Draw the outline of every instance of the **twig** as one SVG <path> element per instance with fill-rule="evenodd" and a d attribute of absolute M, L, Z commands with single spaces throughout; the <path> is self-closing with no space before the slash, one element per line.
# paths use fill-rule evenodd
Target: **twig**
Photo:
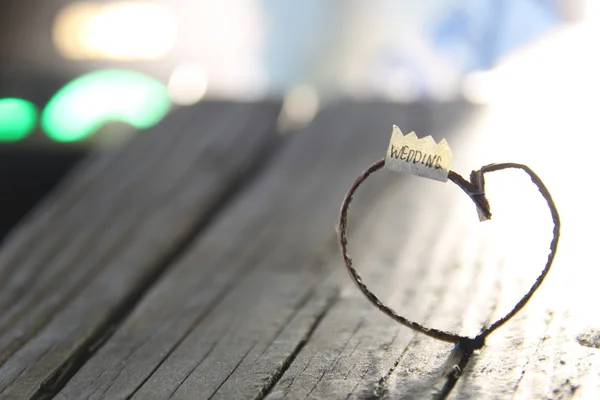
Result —
<path fill-rule="evenodd" d="M 347 222 L 349 207 L 355 193 L 370 175 L 384 167 L 385 160 L 383 159 L 369 166 L 354 182 L 347 193 L 341 206 L 338 229 L 338 239 L 344 261 L 348 272 L 355 283 L 368 300 L 384 313 L 394 320 L 407 327 L 436 339 L 453 343 L 458 343 L 466 352 L 471 352 L 484 346 L 486 337 L 509 320 L 524 307 L 542 283 L 550 269 L 556 253 L 560 232 L 560 220 L 558 212 L 549 192 L 539 177 L 526 165 L 514 163 L 489 164 L 476 171 L 472 171 L 469 182 L 454 171 L 449 171 L 448 178 L 465 192 L 469 196 L 483 216 L 487 219 L 491 218 L 490 206 L 485 194 L 485 185 L 484 174 L 505 169 L 519 169 L 527 173 L 540 192 L 549 207 L 554 225 L 553 238 L 550 244 L 550 252 L 545 266 L 533 285 L 508 314 L 481 331 L 476 337 L 472 338 L 454 333 L 427 327 L 406 318 L 398 314 L 391 308 L 383 304 L 379 298 L 367 288 L 358 272 L 354 267 L 347 248 Z"/>

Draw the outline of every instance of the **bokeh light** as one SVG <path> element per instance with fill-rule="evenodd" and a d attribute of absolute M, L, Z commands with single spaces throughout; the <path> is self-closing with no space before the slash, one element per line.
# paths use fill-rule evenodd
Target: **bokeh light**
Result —
<path fill-rule="evenodd" d="M 299 129 L 307 125 L 312 121 L 319 110 L 320 101 L 319 96 L 315 88 L 309 85 L 304 84 L 293 87 L 285 94 L 281 112 L 277 122 L 279 133 L 286 133 L 290 131 Z"/>
<path fill-rule="evenodd" d="M 159 122 L 166 114 L 171 106 L 166 88 L 162 83 L 141 73 L 127 70 L 100 70 L 82 76 L 72 81 L 59 90 L 47 105 L 42 114 L 42 126 L 49 136 L 57 141 L 65 142 L 81 140 L 92 134 L 107 122 L 114 121 L 125 122 L 139 129 L 147 128 Z"/>
<path fill-rule="evenodd" d="M 148 60 L 159 59 L 169 53 L 174 46 L 178 36 L 178 28 L 177 19 L 172 9 L 166 5 L 150 2 L 137 1 L 139 2 L 114 2 L 108 3 L 78 2 L 70 4 L 63 9 L 56 17 L 53 28 L 53 40 L 61 54 L 67 58 L 74 59 L 140 60 Z"/>
<path fill-rule="evenodd" d="M 205 94 L 207 89 L 207 77 L 203 68 L 199 65 L 190 63 L 186 63 L 177 66 L 174 70 L 169 79 L 167 87 L 171 100 L 176 104 L 184 106 L 191 105 L 201 100 Z"/>
<path fill-rule="evenodd" d="M 18 141 L 29 135 L 35 128 L 37 117 L 37 109 L 35 105 L 26 100 L 18 98 L 5 98 L 0 100 L 0 141 L 7 142 Z"/>

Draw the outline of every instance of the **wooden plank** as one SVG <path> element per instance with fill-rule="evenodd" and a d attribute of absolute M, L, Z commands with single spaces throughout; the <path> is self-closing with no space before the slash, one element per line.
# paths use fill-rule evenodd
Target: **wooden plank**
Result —
<path fill-rule="evenodd" d="M 547 184 L 557 204 L 564 223 L 557 257 L 551 272 L 541 288 L 522 312 L 488 338 L 486 346 L 469 358 L 463 373 L 450 393 L 445 392 L 447 383 L 454 380 L 447 374 L 456 362 L 457 352 L 442 344 L 427 345 L 427 339 L 403 354 L 383 390 L 376 392 L 383 398 L 426 397 L 460 399 L 483 398 L 514 399 L 579 398 L 597 398 L 600 392 L 600 354 L 596 338 L 600 337 L 600 320 L 590 301 L 596 289 L 596 279 L 591 265 L 597 257 L 593 240 L 586 230 L 597 224 L 597 215 L 589 212 L 595 200 L 581 194 L 589 184 L 589 175 L 574 172 L 572 165 L 583 170 L 594 168 L 588 163 L 593 157 L 591 148 L 582 148 L 581 143 L 594 140 L 584 134 L 580 139 L 571 141 L 558 140 L 575 119 L 557 110 L 552 114 L 544 107 L 533 113 L 528 109 L 523 121 L 532 121 L 521 126 L 505 123 L 519 113 L 506 107 L 488 112 L 469 129 L 484 133 L 467 144 L 479 161 L 474 166 L 494 161 L 517 160 L 531 165 Z M 545 260 L 551 229 L 548 213 L 536 190 L 519 174 L 490 175 L 487 184 L 494 217 L 489 238 L 483 242 L 482 264 L 485 268 L 476 280 L 477 292 L 469 291 L 468 303 L 472 305 L 462 312 L 457 312 L 456 306 L 447 308 L 450 312 L 433 314 L 434 326 L 448 326 L 468 332 L 477 332 L 477 321 L 494 320 L 508 311 L 531 284 Z M 579 132 L 586 132 L 598 121 L 586 120 Z M 491 306 L 481 307 L 482 300 L 486 300 Z M 487 295 L 481 285 L 490 287 Z M 367 394 L 370 386 L 361 384 Z M 549 113 L 557 117 L 548 120 Z"/>
<path fill-rule="evenodd" d="M 366 282 L 384 301 L 409 318 L 428 324 L 435 324 L 435 316 L 447 315 L 447 303 L 464 292 L 464 285 L 469 283 L 466 271 L 476 269 L 471 251 L 478 241 L 473 234 L 468 235 L 469 217 L 474 218 L 474 211 L 457 189 L 410 177 L 410 182 L 389 188 L 369 216 L 369 225 L 353 223 L 356 212 L 352 209 L 350 244 L 356 265 Z M 344 288 L 345 295 L 323 321 L 303 351 L 273 389 L 268 398 L 421 398 L 422 389 L 435 385 L 443 373 L 444 357 L 429 358 L 429 348 L 436 347 L 449 352 L 452 346 L 415 335 L 405 328 L 400 327 L 371 306 L 351 283 L 340 265 L 340 256 L 335 253 L 330 262 L 337 272 L 330 278 Z M 433 130 L 450 128 L 441 118 L 434 120 Z M 460 140 L 451 141 L 456 156 L 461 154 Z M 449 321 L 442 321 L 444 327 L 453 328 Z M 464 131 L 465 125 L 453 127 L 459 131 Z M 425 347 L 425 351 L 413 351 L 419 346 Z"/>
<path fill-rule="evenodd" d="M 98 212 L 90 213 L 98 208 L 100 202 L 111 203 L 119 196 L 124 185 L 129 185 L 138 177 L 140 172 L 156 163 L 162 148 L 174 146 L 176 140 L 181 137 L 181 131 L 176 129 L 180 119 L 190 119 L 192 115 L 181 110 L 175 119 L 168 118 L 159 128 L 172 132 L 171 138 L 166 135 L 160 135 L 160 129 L 149 130 L 119 151 L 100 157 L 91 157 L 67 179 L 65 183 L 49 197 L 43 206 L 37 208 L 27 220 L 21 224 L 21 229 L 10 237 L 0 254 L 0 267 L 3 274 L 1 282 L 9 289 L 2 291 L 1 306 L 2 310 L 23 292 L 27 282 L 32 280 L 31 275 L 39 272 L 31 268 L 16 268 L 23 262 L 23 258 L 34 256 L 46 261 L 51 259 L 65 236 L 70 240 L 69 231 L 62 231 L 63 226 L 70 227 L 81 223 L 82 219 L 88 221 L 95 218 L 104 219 L 110 210 L 101 208 Z M 119 180 L 125 170 L 130 172 L 124 176 L 123 183 Z M 138 160 L 131 164 L 131 159 Z M 158 145 L 152 147 L 152 142 Z"/>
<path fill-rule="evenodd" d="M 302 361 L 302 354 L 296 358 L 296 363 L 307 363 L 299 368 L 291 367 L 272 392 L 272 398 L 309 396 L 316 398 L 447 398 L 597 398 L 600 391 L 600 363 L 598 345 L 600 321 L 590 303 L 590 295 L 595 289 L 580 277 L 592 275 L 588 262 L 596 258 L 590 238 L 582 233 L 598 219 L 587 211 L 593 206 L 575 194 L 588 184 L 583 176 L 565 173 L 565 163 L 556 163 L 556 154 L 562 154 L 565 161 L 582 149 L 579 142 L 549 141 L 556 129 L 550 126 L 533 132 L 498 130 L 496 137 L 467 135 L 468 141 L 463 149 L 472 153 L 459 156 L 481 160 L 470 167 L 499 160 L 522 160 L 533 166 L 549 185 L 566 223 L 557 260 L 544 285 L 522 312 L 489 338 L 486 347 L 469 358 L 464 372 L 451 392 L 448 384 L 456 380 L 452 368 L 459 362 L 460 352 L 445 344 L 422 337 L 405 347 L 394 338 L 393 345 L 383 347 L 397 352 L 386 365 L 392 365 L 388 373 L 377 364 L 380 354 L 368 339 L 371 335 L 359 328 L 342 352 L 331 353 L 329 342 L 313 352 L 315 361 Z M 487 325 L 512 307 L 539 273 L 545 259 L 551 231 L 547 209 L 536 190 L 520 174 L 489 176 L 488 187 L 495 217 L 493 222 L 467 228 L 466 233 L 489 233 L 481 239 L 482 250 L 470 250 L 476 259 L 460 264 L 460 275 L 447 274 L 447 293 L 427 319 L 430 324 L 473 335 L 484 321 Z M 328 331 L 321 333 L 329 322 L 327 317 L 312 337 L 326 341 L 339 336 L 336 323 L 331 323 Z M 475 133 L 488 131 L 500 121 L 486 117 L 466 129 Z M 322 359 L 338 359 L 335 369 Z M 540 143 L 544 143 L 544 152 L 531 153 Z M 587 165 L 579 154 L 580 165 Z M 360 382 L 352 389 L 353 379 Z M 426 279 L 434 284 L 435 277 Z M 461 220 L 471 218 L 467 213 Z M 453 247 L 460 251 L 462 244 Z"/>
<path fill-rule="evenodd" d="M 336 214 L 345 190 L 364 166 L 382 156 L 388 140 L 391 124 L 398 123 L 426 132 L 429 116 L 421 106 L 356 104 L 340 106 L 321 114 L 310 128 L 298 134 L 256 186 L 236 202 L 228 212 L 163 279 L 108 342 L 71 380 L 56 398 L 213 398 L 243 398 L 264 397 L 299 355 L 305 354 L 302 349 L 333 311 L 350 283 L 340 266 L 334 236 Z M 369 192 L 352 209 L 358 221 L 368 209 L 378 206 L 384 190 L 391 182 L 404 182 L 403 191 L 411 191 L 415 180 L 397 175 L 376 178 Z M 351 303 L 370 311 L 369 305 L 353 292 Z M 414 211 L 418 199 L 398 203 Z M 385 242 L 392 245 L 394 237 Z"/>
<path fill-rule="evenodd" d="M 122 150 L 93 162 L 69 179 L 67 186 L 55 194 L 53 200 L 33 215 L 3 250 L 2 267 L 5 289 L 0 296 L 3 312 L 0 318 L 0 394 L 3 398 L 24 398 L 52 393 L 115 327 L 139 297 L 162 273 L 187 239 L 203 227 L 243 181 L 249 179 L 264 161 L 276 140 L 273 129 L 279 106 L 275 104 L 246 104 L 206 103 L 196 107 L 176 110 L 164 123 L 146 132 Z M 42 245 L 32 251 L 30 247 L 34 242 Z"/>
<path fill-rule="evenodd" d="M 585 135 L 597 122 L 597 118 L 585 119 L 577 111 L 575 116 L 561 108 L 555 112 L 543 107 L 528 111 L 528 121 L 535 121 L 535 130 L 529 130 L 529 125 L 511 130 L 504 130 L 501 135 L 489 135 L 483 146 L 491 156 L 498 147 L 506 158 L 527 160 L 544 179 L 556 202 L 563 222 L 558 254 L 551 272 L 541 288 L 518 316 L 489 338 L 487 345 L 473 356 L 449 398 L 460 399 L 488 397 L 518 399 L 545 399 L 598 398 L 600 394 L 600 351 L 592 338 L 600 336 L 600 316 L 590 301 L 598 287 L 594 269 L 590 268 L 597 258 L 595 240 L 587 232 L 588 227 L 598 225 L 598 215 L 587 212 L 596 201 L 586 196 L 575 195 L 589 185 L 587 174 L 572 173 L 572 165 L 584 169 L 589 168 L 594 146 L 580 146 L 593 138 Z M 528 254 L 517 251 L 506 257 L 503 275 L 516 276 L 515 270 L 535 270 L 539 262 L 519 258 Z M 530 222 L 521 226 L 540 225 L 538 236 L 543 241 L 548 239 L 548 226 L 533 216 L 526 215 L 536 208 L 529 203 L 518 206 L 524 211 L 517 217 Z M 500 295 L 499 308 L 507 308 L 512 300 L 505 298 L 510 292 L 521 292 L 525 282 L 506 278 Z M 516 111 L 508 107 L 486 121 L 486 126 L 492 126 Z M 578 140 L 569 141 L 556 140 L 563 135 L 566 127 L 580 133 Z M 530 251 L 544 257 L 544 243 L 534 242 Z M 496 194 L 498 205 L 507 202 L 506 195 Z M 543 151 L 532 151 L 542 143 Z M 556 117 L 549 119 L 543 117 L 550 114 Z M 521 192 L 518 186 L 512 193 Z M 557 163 L 557 154 L 562 161 Z M 520 143 L 509 147 L 510 143 Z"/>
<path fill-rule="evenodd" d="M 527 160 L 544 178 L 558 202 L 563 220 L 568 221 L 559 250 L 560 255 L 544 285 L 523 311 L 489 338 L 486 346 L 466 360 L 464 374 L 455 374 L 454 366 L 460 362 L 461 353 L 450 346 L 425 338 L 418 338 L 406 346 L 393 337 L 382 335 L 391 345 L 382 347 L 397 352 L 382 364 L 391 366 L 388 372 L 378 363 L 382 355 L 372 343 L 372 336 L 380 337 L 380 332 L 373 334 L 368 331 L 382 326 L 383 322 L 364 328 L 365 323 L 356 322 L 350 339 L 342 337 L 343 350 L 339 351 L 331 342 L 343 333 L 338 326 L 348 318 L 342 314 L 335 322 L 329 322 L 330 313 L 313 335 L 312 340 L 326 343 L 313 346 L 309 343 L 295 361 L 271 393 L 271 398 L 447 398 L 460 399 L 483 398 L 597 398 L 600 391 L 600 354 L 598 350 L 600 321 L 591 309 L 590 298 L 594 284 L 582 282 L 581 276 L 590 276 L 589 265 L 572 260 L 595 260 L 594 246 L 582 233 L 597 217 L 586 212 L 592 205 L 572 194 L 586 186 L 585 178 L 564 173 L 564 163 L 556 163 L 555 154 L 577 154 L 579 143 L 552 142 L 547 135 L 554 130 L 540 128 L 537 134 L 502 130 L 493 139 L 471 136 L 463 148 L 485 162 L 500 160 Z M 460 274 L 445 273 L 446 293 L 426 318 L 429 324 L 472 335 L 508 311 L 533 282 L 545 260 L 551 229 L 548 212 L 543 201 L 527 179 L 517 174 L 507 173 L 488 177 L 488 189 L 495 217 L 492 223 L 469 227 L 461 239 L 484 233 L 479 245 L 466 252 L 476 258 L 459 263 Z M 489 128 L 499 121 L 485 118 L 467 129 L 472 132 L 483 131 L 481 121 Z M 544 152 L 533 154 L 527 149 L 536 148 L 544 142 Z M 458 243 L 452 247 L 460 251 L 464 244 Z M 435 285 L 436 276 L 425 279 Z M 472 214 L 467 214 L 459 220 L 472 218 Z M 375 254 L 383 254 L 386 249 L 378 249 Z M 523 146 L 508 146 L 519 142 Z"/>
<path fill-rule="evenodd" d="M 474 336 L 483 325 L 488 325 L 511 309 L 539 273 L 547 255 L 543 253 L 550 240 L 551 226 L 547 226 L 549 215 L 537 191 L 526 184 L 527 178 L 519 180 L 519 176 L 511 176 L 507 180 L 489 176 L 488 187 L 495 217 L 494 222 L 468 227 L 465 233 L 453 247 L 466 255 L 471 254 L 471 259 L 458 262 L 458 273 L 444 273 L 446 294 L 431 312 L 427 322 L 431 326 L 448 328 L 459 333 Z M 539 305 L 544 303 L 544 297 L 536 294 L 535 300 L 513 321 L 491 336 L 488 344 L 480 353 L 488 355 L 482 366 L 477 354 L 467 362 L 467 376 L 475 371 L 476 379 L 466 376 L 458 380 L 460 387 L 449 393 L 460 398 L 508 398 L 513 396 L 519 384 L 520 376 L 523 371 L 534 368 L 535 363 L 530 361 L 537 345 L 546 333 L 544 320 L 548 313 L 539 311 Z M 452 346 L 425 338 L 419 338 L 404 349 L 387 375 L 373 387 L 362 381 L 350 397 L 362 398 L 367 393 L 379 398 L 446 398 L 454 382 L 460 375 L 454 375 L 453 369 L 461 357 L 460 351 L 452 350 Z M 478 245 L 465 247 L 464 239 L 487 232 L 488 237 L 482 237 Z M 543 286 L 546 293 L 552 293 L 551 284 Z M 489 366 L 492 353 L 497 362 Z M 516 196 L 525 187 L 531 191 Z M 533 315 L 537 323 L 532 324 L 528 315 Z M 426 280 L 435 283 L 435 276 Z M 501 337 L 515 328 L 508 337 Z M 469 220 L 467 214 L 459 220 Z M 504 343 L 494 349 L 494 343 Z M 540 398 L 547 394 L 537 393 Z M 515 226 L 519 227 L 519 232 L 515 232 Z M 321 381 L 327 382 L 327 375 Z M 550 310 L 558 309 L 550 305 Z"/>
<path fill-rule="evenodd" d="M 344 105 L 322 114 L 313 126 L 298 135 L 255 186 L 246 191 L 172 268 L 103 347 L 73 377 L 57 398 L 385 398 L 596 398 L 599 390 L 598 321 L 588 298 L 565 302 L 561 286 L 581 287 L 564 263 L 591 252 L 593 240 L 584 241 L 585 248 L 561 241 L 561 255 L 542 289 L 516 318 L 489 337 L 486 347 L 469 358 L 461 376 L 454 368 L 462 354 L 451 345 L 418 336 L 389 320 L 368 303 L 345 275 L 332 233 L 340 201 L 354 177 L 370 162 L 379 159 L 389 137 L 389 126 L 401 120 L 419 132 L 462 132 L 449 138 L 456 157 L 455 170 L 463 171 L 500 158 L 484 158 L 480 149 L 496 147 L 480 140 L 478 123 L 447 118 L 460 113 L 461 107 L 445 106 L 440 113 L 417 106 Z M 356 199 L 351 212 L 351 251 L 366 282 L 388 303 L 406 315 L 422 322 L 471 335 L 508 310 L 538 274 L 549 236 L 545 206 L 520 176 L 490 177 L 488 185 L 494 218 L 490 223 L 478 224 L 472 204 L 458 189 L 425 180 L 382 172 L 373 178 Z M 502 143 L 519 139 L 502 131 L 501 160 L 528 160 L 516 157 Z M 577 188 L 585 184 L 585 179 L 577 177 Z M 545 168 L 541 176 L 548 182 Z"/>

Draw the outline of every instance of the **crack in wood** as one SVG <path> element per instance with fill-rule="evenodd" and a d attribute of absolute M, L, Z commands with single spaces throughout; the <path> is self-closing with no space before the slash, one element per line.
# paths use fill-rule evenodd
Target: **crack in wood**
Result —
<path fill-rule="evenodd" d="M 452 351 L 448 359 L 458 358 L 458 362 L 446 369 L 446 380 L 441 389 L 441 391 L 432 397 L 437 400 L 443 400 L 447 399 L 465 370 L 475 350 L 470 348 L 469 344 L 462 344 L 458 343 Z M 493 288 L 494 292 L 494 300 L 490 307 L 490 311 L 489 315 L 483 323 L 482 332 L 489 325 L 493 318 L 494 313 L 496 312 L 499 306 L 500 298 L 502 287 L 502 279 L 501 281 L 503 263 L 500 261 Z M 480 260 L 477 264 L 477 277 L 473 281 L 477 281 L 483 269 L 483 265 Z"/>
<path fill-rule="evenodd" d="M 193 372 L 197 370 L 197 368 L 201 365 L 217 346 L 218 342 L 214 342 L 207 353 L 206 353 L 196 365 L 196 366 L 189 371 L 184 378 L 175 388 L 169 396 L 168 399 L 171 399 L 184 382 L 190 377 Z M 133 394 L 129 396 L 128 397 L 129 400 L 133 395 Z M 246 355 L 248 354 L 247 352 Z"/>
<path fill-rule="evenodd" d="M 324 369 L 323 374 L 319 380 L 320 381 L 324 375 L 328 373 L 332 373 L 339 364 L 342 355 L 352 340 L 356 335 L 359 330 L 364 324 L 365 320 L 363 319 L 359 321 L 359 322 L 348 339 L 348 340 L 337 356 L 335 361 L 332 364 L 330 370 Z M 350 355 L 354 352 L 360 343 L 360 340 L 355 347 Z M 318 381 L 313 389 L 317 387 Z"/>
<path fill-rule="evenodd" d="M 290 323 L 315 295 L 315 289 L 310 289 L 306 295 L 302 297 L 298 303 L 294 306 L 293 311 L 287 318 L 272 337 L 271 341 L 266 345 L 264 349 L 261 353 L 254 361 L 250 367 L 250 369 L 261 359 L 275 341 L 288 326 Z"/>
<path fill-rule="evenodd" d="M 174 263 L 190 246 L 197 237 L 202 232 L 226 209 L 226 205 L 253 182 L 273 157 L 279 147 L 279 141 L 267 141 L 261 147 L 259 152 L 262 156 L 256 157 L 244 171 L 233 178 L 233 182 L 218 195 L 205 214 L 197 220 L 186 237 L 169 252 L 140 282 L 131 292 L 124 302 L 118 307 L 101 327 L 85 342 L 58 368 L 43 382 L 29 400 L 43 400 L 50 399 L 56 395 L 76 373 L 112 335 L 134 309 L 144 296 Z"/>
<path fill-rule="evenodd" d="M 56 214 L 63 215 L 67 209 L 71 212 L 69 216 L 61 217 L 60 226 L 64 229 L 59 229 L 47 240 L 41 241 L 42 246 L 31 246 L 38 255 L 37 259 L 43 259 L 45 262 L 37 262 L 37 267 L 24 269 L 30 274 L 17 279 L 15 294 L 4 299 L 0 298 L 0 304 L 4 301 L 14 302 L 21 291 L 27 290 L 37 295 L 39 291 L 30 285 L 31 282 L 41 282 L 50 288 L 60 281 L 61 275 L 69 273 L 78 262 L 71 259 L 67 262 L 56 258 L 61 255 L 62 247 L 67 241 L 72 248 L 86 248 L 80 244 L 75 244 L 81 235 L 74 240 L 69 238 L 70 230 L 77 219 L 77 213 L 72 210 L 81 210 L 82 206 L 90 206 L 90 200 L 95 198 L 109 204 L 121 200 L 119 194 L 127 184 L 126 180 L 117 180 L 118 184 L 114 182 L 116 176 L 122 175 L 122 171 L 126 169 L 131 177 L 138 171 L 159 167 L 160 163 L 157 155 L 161 146 L 154 146 L 148 150 L 148 139 L 161 132 L 156 130 L 147 133 L 142 140 L 137 140 L 133 146 L 125 146 L 118 151 L 105 156 L 97 160 L 93 159 L 85 165 L 85 169 L 79 169 L 63 183 L 61 190 L 56 192 L 47 199 L 46 208 L 42 208 L 40 219 L 49 219 L 56 218 Z M 103 208 L 96 216 L 94 223 L 99 223 L 91 233 L 103 232 L 105 227 L 104 220 L 110 221 L 106 212 L 110 212 L 112 208 Z M 128 153 L 130 157 L 145 155 L 145 159 L 150 161 L 146 163 L 138 161 L 132 166 L 127 165 L 129 159 L 123 155 Z M 183 135 L 174 135 L 174 139 L 170 142 L 169 151 L 176 151 L 183 138 Z M 98 193 L 99 188 L 103 188 L 103 183 L 110 184 L 111 191 Z M 48 267 L 58 262 L 63 263 L 67 270 Z M 31 253 L 20 248 L 21 258 Z M 49 227 L 42 227 L 34 230 L 44 232 Z M 180 123 L 178 131 L 183 131 L 185 124 Z M 136 150 L 138 154 L 130 154 L 131 147 Z M 52 271 L 52 275 L 44 276 L 45 271 Z M 41 225 L 39 220 L 33 220 L 37 225 Z M 82 253 L 76 253 L 75 258 L 80 257 Z M 187 121 L 192 113 L 188 112 Z M 89 187 L 92 181 L 96 184 Z M 73 198 L 73 189 L 76 193 Z M 0 309 L 6 308 L 0 305 Z M 91 171 L 93 176 L 89 176 Z"/>
<path fill-rule="evenodd" d="M 528 366 L 531 361 L 539 352 L 541 345 L 544 341 L 547 333 L 552 321 L 555 317 L 554 312 L 550 311 L 548 313 L 548 317 L 545 322 L 546 324 L 544 331 L 537 343 L 535 350 L 531 354 L 526 360 L 521 369 L 521 373 L 515 385 L 514 391 L 517 392 L 522 381 Z"/>
<path fill-rule="evenodd" d="M 232 370 L 219 385 L 208 398 L 208 400 L 209 400 L 213 399 L 216 394 L 219 390 L 222 387 L 238 368 L 254 348 L 256 344 L 255 344 L 248 349 L 240 360 Z M 200 362 L 197 367 L 194 370 L 201 364 Z"/>
<path fill-rule="evenodd" d="M 289 368 L 308 342 L 322 321 L 335 304 L 339 299 L 339 291 L 336 290 L 332 296 L 327 301 L 324 308 L 317 316 L 307 332 L 302 339 L 298 343 L 290 355 L 286 359 L 282 365 L 278 370 L 265 385 L 263 388 L 255 398 L 255 400 L 262 400 L 266 398 L 285 373 Z"/>
<path fill-rule="evenodd" d="M 99 385 L 90 395 L 86 396 L 86 399 L 94 398 L 97 392 L 98 393 L 100 391 L 101 387 Z M 105 370 L 104 370 L 97 379 L 97 381 L 100 381 L 103 376 L 109 371 Z M 103 389 L 103 394 L 106 393 L 105 389 L 104 391 Z"/>
<path fill-rule="evenodd" d="M 231 284 L 226 286 L 209 304 L 205 311 L 200 313 L 197 318 L 193 321 L 187 329 L 182 335 L 156 364 L 148 374 L 125 399 L 129 400 L 132 399 L 148 381 L 169 358 L 177 349 L 190 335 L 196 328 L 223 300 L 231 291 L 235 285 L 233 281 Z M 204 356 L 198 365 L 213 351 L 217 343 L 215 342 Z M 143 345 L 142 343 L 139 347 Z"/>
<path fill-rule="evenodd" d="M 225 286 L 221 292 L 211 301 L 204 311 L 200 313 L 196 319 L 192 322 L 188 328 L 166 353 L 157 363 L 147 376 L 138 384 L 131 394 L 127 396 L 127 400 L 132 399 L 159 369 L 172 355 L 179 347 L 205 319 L 228 296 L 236 285 L 239 283 L 239 280 L 232 280 L 229 284 Z M 215 348 L 217 343 L 211 347 L 208 353 L 203 357 L 201 362 L 196 366 L 198 367 L 201 363 Z M 308 301 L 313 291 L 310 291 L 302 301 Z M 185 380 L 185 379 L 177 386 L 179 387 Z M 187 374 L 186 379 L 190 376 Z M 300 307 L 304 304 L 298 306 Z"/>
<path fill-rule="evenodd" d="M 378 380 L 373 391 L 373 399 L 378 399 L 382 398 L 386 391 L 385 384 L 391 376 L 398 366 L 405 355 L 410 349 L 412 344 L 418 342 L 418 338 L 416 341 L 416 335 L 413 335 L 413 337 L 397 359 L 392 366 L 388 369 L 387 373 Z M 350 392 L 349 396 L 352 394 Z"/>
<path fill-rule="evenodd" d="M 102 390 L 100 398 L 104 398 L 105 394 L 111 389 L 113 383 L 119 379 L 127 365 L 126 361 L 140 348 L 144 346 L 153 336 L 139 344 L 128 352 L 124 362 L 119 365 L 118 372 L 111 380 L 111 384 L 106 385 L 106 387 Z M 86 398 L 94 398 L 93 394 L 97 393 L 101 386 L 99 385 L 91 395 Z M 103 342 L 96 347 L 94 351 L 96 351 L 105 343 Z M 99 381 L 105 372 L 103 372 L 95 381 Z M 127 396 L 127 400 L 129 400 L 134 394 Z M 109 336 L 104 340 L 108 340 Z M 210 351 L 215 347 L 213 346 Z"/>
<path fill-rule="evenodd" d="M 88 285 L 95 278 L 103 271 L 99 268 L 92 271 L 94 272 L 83 277 L 81 282 L 63 299 L 58 303 L 56 309 L 52 312 L 46 314 L 36 322 L 32 329 L 28 330 L 26 335 L 21 339 L 14 341 L 11 346 L 4 354 L 0 355 L 0 367 L 33 338 L 42 331 L 49 321 L 51 321 L 65 306 L 73 301 Z M 126 240 L 117 240 L 115 246 L 111 252 L 101 257 L 97 263 L 108 263 L 111 258 L 116 256 L 120 250 L 124 248 L 126 244 Z M 91 345 L 90 351 L 95 352 L 113 332 L 107 330 L 104 337 L 99 337 L 96 342 Z M 121 234 L 121 238 L 125 238 L 134 232 L 142 218 L 141 214 L 136 219 L 133 225 L 127 229 Z M 9 321 L 9 324 L 16 323 L 19 319 L 15 321 Z M 3 329 L 0 328 L 0 334 L 4 334 Z"/>
<path fill-rule="evenodd" d="M 462 371 L 464 371 L 473 353 L 472 350 L 458 344 L 457 344 L 450 354 L 447 363 L 453 366 L 447 368 L 445 374 L 446 380 L 438 394 L 432 397 L 436 400 L 446 400 L 462 375 Z M 457 359 L 458 357 L 458 362 L 448 362 Z"/>
<path fill-rule="evenodd" d="M 22 377 L 25 372 L 27 371 L 27 367 L 24 367 L 11 381 L 4 385 L 4 386 L 0 391 L 0 395 L 5 394 L 6 392 L 14 382 L 18 381 L 18 379 Z M 40 359 L 47 355 L 50 350 L 51 349 L 47 349 L 39 357 Z"/>

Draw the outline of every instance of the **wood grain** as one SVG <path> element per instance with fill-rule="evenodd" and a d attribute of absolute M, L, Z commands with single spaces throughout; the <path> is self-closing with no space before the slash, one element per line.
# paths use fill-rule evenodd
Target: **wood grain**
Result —
<path fill-rule="evenodd" d="M 18 231 L 2 253 L 2 269 L 5 279 L 0 301 L 3 305 L 0 320 L 0 394 L 3 398 L 22 398 L 49 393 L 104 339 L 142 293 L 170 265 L 170 260 L 189 236 L 205 226 L 223 204 L 268 156 L 268 151 L 277 140 L 273 130 L 278 104 L 245 104 L 207 103 L 201 106 L 177 110 L 156 128 L 140 134 L 138 139 L 114 154 L 102 157 L 84 166 Z"/>
<path fill-rule="evenodd" d="M 336 214 L 344 192 L 362 167 L 384 152 L 391 125 L 396 120 L 426 132 L 431 119 L 429 111 L 421 106 L 342 105 L 322 113 L 311 127 L 297 135 L 255 186 L 235 203 L 221 219 L 164 278 L 109 341 L 76 375 L 57 398 L 250 398 L 266 396 L 289 367 L 293 368 L 311 345 L 322 324 L 329 323 L 338 312 L 342 294 L 346 296 L 349 282 L 340 267 L 334 233 Z M 387 196 L 389 183 L 400 183 L 404 196 L 415 187 L 410 177 L 383 174 L 353 208 L 357 219 L 384 201 L 407 206 L 396 218 L 405 220 L 409 210 L 417 210 L 418 198 L 413 195 L 411 201 Z M 345 323 L 353 325 L 357 315 L 373 311 L 355 293 L 353 302 L 362 312 L 344 310 Z M 338 346 L 344 343 L 338 334 L 332 334 L 327 341 L 319 340 L 322 345 Z M 154 327 L 158 318 L 162 323 L 158 332 Z M 386 329 L 397 331 L 394 324 Z"/>
<path fill-rule="evenodd" d="M 236 185 L 252 158 L 228 165 L 222 153 L 241 155 L 248 146 L 258 155 L 270 141 L 267 133 L 276 116 L 269 107 L 209 108 L 203 111 L 212 135 L 201 145 L 182 133 L 168 141 L 157 130 L 121 151 L 83 167 L 13 238 L 5 252 L 0 252 L 0 275 L 8 278 L 0 292 L 0 353 L 6 360 L 0 371 L 0 383 L 9 381 L 0 398 L 117 399 L 310 399 L 491 398 L 497 399 L 596 398 L 600 393 L 600 337 L 591 302 L 567 301 L 570 264 L 583 250 L 567 239 L 546 282 L 521 313 L 488 338 L 485 348 L 468 355 L 459 348 L 418 335 L 386 318 L 361 295 L 344 270 L 335 238 L 335 221 L 345 191 L 363 169 L 384 155 L 393 123 L 405 130 L 447 138 L 455 155 L 454 170 L 465 173 L 486 163 L 497 161 L 527 162 L 508 152 L 505 159 L 487 158 L 486 111 L 457 103 L 439 105 L 342 103 L 326 108 L 309 127 L 293 134 L 257 178 L 243 188 L 215 215 L 214 210 Z M 352 204 L 349 221 L 350 252 L 365 282 L 386 303 L 405 316 L 424 324 L 473 336 L 511 308 L 536 277 L 544 262 L 551 229 L 544 202 L 522 175 L 491 175 L 486 185 L 494 218 L 479 224 L 473 203 L 455 186 L 381 170 L 369 179 Z M 138 159 L 135 176 L 122 176 L 123 167 Z M 189 239 L 169 258 L 174 236 Z M 194 228 L 190 218 L 198 220 L 214 214 L 209 223 Z M 172 169 L 162 170 L 163 161 L 176 158 Z M 498 143 L 519 139 L 504 132 Z M 120 194 L 102 190 L 114 182 Z M 562 183 L 550 180 L 552 194 Z M 246 124 L 230 115 L 246 115 Z M 233 123 L 236 133 L 224 134 Z M 238 146 L 241 137 L 253 142 Z M 28 243 L 41 244 L 29 252 Z M 156 150 L 157 142 L 168 148 Z M 155 154 L 151 161 L 142 154 Z"/>

